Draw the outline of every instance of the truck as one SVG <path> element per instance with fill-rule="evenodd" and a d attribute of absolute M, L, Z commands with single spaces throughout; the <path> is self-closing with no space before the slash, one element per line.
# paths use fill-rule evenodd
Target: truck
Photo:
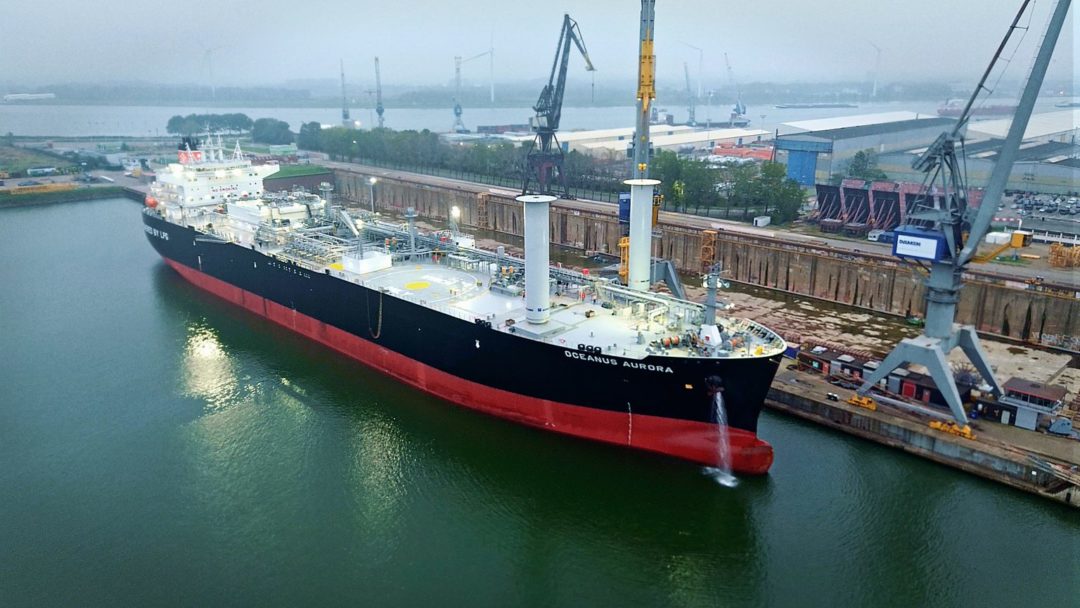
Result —
<path fill-rule="evenodd" d="M 871 230 L 867 236 L 867 240 L 875 242 L 888 243 L 892 243 L 894 240 L 894 234 L 892 231 L 878 230 Z"/>

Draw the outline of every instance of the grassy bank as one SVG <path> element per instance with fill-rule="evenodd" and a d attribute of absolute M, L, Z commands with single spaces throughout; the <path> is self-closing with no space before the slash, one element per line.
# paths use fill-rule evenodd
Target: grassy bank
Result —
<path fill-rule="evenodd" d="M 0 171 L 6 172 L 12 176 L 25 174 L 26 170 L 35 167 L 55 167 L 61 170 L 70 169 L 73 165 L 71 161 L 57 155 L 35 150 L 7 145 L 0 145 Z"/>
<path fill-rule="evenodd" d="M 331 173 L 331 169 L 318 165 L 300 164 L 302 165 L 283 165 L 279 171 L 266 177 L 267 180 L 297 177 L 311 175 L 315 175 Z"/>
<path fill-rule="evenodd" d="M 137 199 L 134 193 L 120 186 L 106 186 L 102 187 L 87 187 L 55 192 L 32 193 L 15 195 L 7 192 L 0 192 L 0 208 L 18 207 L 65 202 L 123 197 Z M 137 198 L 141 200 L 141 195 Z"/>

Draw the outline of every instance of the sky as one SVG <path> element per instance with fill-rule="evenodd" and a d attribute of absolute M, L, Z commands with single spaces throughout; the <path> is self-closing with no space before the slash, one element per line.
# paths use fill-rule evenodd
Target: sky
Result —
<path fill-rule="evenodd" d="M 600 82 L 636 78 L 639 3 L 632 0 L 517 2 L 509 0 L 287 1 L 190 0 L 178 2 L 55 0 L 6 2 L 0 22 L 0 82 L 34 86 L 52 83 L 130 81 L 227 85 L 275 85 L 290 79 L 337 77 L 340 58 L 351 82 L 373 81 L 372 57 L 379 54 L 384 85 L 445 84 L 452 80 L 454 55 L 471 56 L 495 47 L 495 81 L 547 80 L 564 11 L 578 21 Z M 874 45 L 881 48 L 879 82 L 931 79 L 973 83 L 984 68 L 1020 4 L 1020 0 L 743 0 L 658 0 L 655 39 L 658 81 L 680 84 L 686 61 L 696 82 L 699 60 L 706 89 L 728 83 L 723 53 L 727 53 L 738 82 L 870 81 L 878 60 Z M 1054 3 L 1050 0 L 1036 0 L 1031 29 L 1004 77 L 1018 80 L 1025 75 Z M 1056 52 L 1048 79 L 1080 78 L 1075 42 L 1080 36 L 1073 6 Z M 486 82 L 490 68 L 486 57 L 464 64 L 465 79 Z M 586 78 L 580 58 L 570 62 L 573 78 Z"/>

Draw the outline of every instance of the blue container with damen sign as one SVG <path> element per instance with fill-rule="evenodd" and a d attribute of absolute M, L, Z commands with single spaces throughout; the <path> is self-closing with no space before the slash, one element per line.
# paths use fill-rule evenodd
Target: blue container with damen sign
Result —
<path fill-rule="evenodd" d="M 942 260 L 947 254 L 947 245 L 944 237 L 941 233 L 912 226 L 898 226 L 895 231 L 895 239 L 893 243 L 893 256 L 905 258 L 914 258 L 933 261 Z"/>

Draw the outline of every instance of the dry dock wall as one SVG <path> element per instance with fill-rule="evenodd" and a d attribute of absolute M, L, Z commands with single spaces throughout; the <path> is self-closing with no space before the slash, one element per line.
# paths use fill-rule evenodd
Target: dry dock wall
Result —
<path fill-rule="evenodd" d="M 740 233 L 737 227 L 717 227 L 715 240 L 696 225 L 710 225 L 706 219 L 664 213 L 657 228 L 661 231 L 654 250 L 686 272 L 700 272 L 705 262 L 721 261 L 728 279 L 900 316 L 924 315 L 924 289 L 921 275 L 889 256 L 832 249 L 810 239 L 792 240 Z M 1044 285 L 1032 290 L 1021 281 L 980 270 L 969 273 L 957 311 L 958 323 L 974 325 L 979 331 L 1080 352 L 1080 290 L 1075 286 Z M 523 210 L 511 191 L 462 182 L 449 186 L 418 174 L 415 179 L 380 177 L 375 196 L 378 209 L 399 212 L 413 206 L 421 217 L 446 221 L 453 206 L 461 209 L 461 226 L 523 237 Z M 616 253 L 621 235 L 616 205 L 560 200 L 552 206 L 551 231 L 553 243 L 589 251 Z M 366 208 L 370 203 L 367 173 L 336 170 L 336 196 Z"/>

